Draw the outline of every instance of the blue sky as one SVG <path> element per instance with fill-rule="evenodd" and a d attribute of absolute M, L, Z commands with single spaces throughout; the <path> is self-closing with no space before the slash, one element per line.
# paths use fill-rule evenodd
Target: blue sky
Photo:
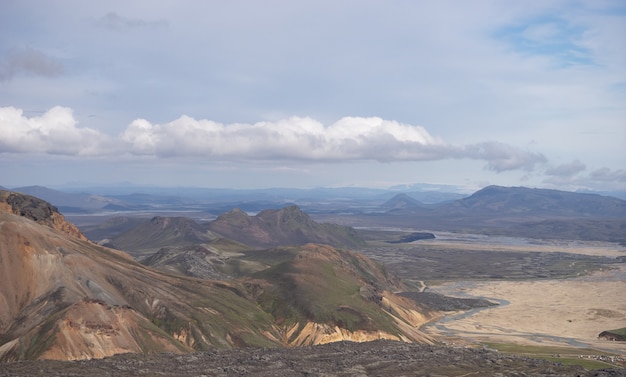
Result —
<path fill-rule="evenodd" d="M 492 184 L 570 189 L 626 190 L 626 4 L 622 1 L 128 1 L 109 2 L 5 0 L 0 3 L 0 170 L 3 186 L 130 182 L 174 186 L 233 187 L 237 188 L 347 186 L 385 187 L 419 182 L 455 185 L 471 190 Z"/>

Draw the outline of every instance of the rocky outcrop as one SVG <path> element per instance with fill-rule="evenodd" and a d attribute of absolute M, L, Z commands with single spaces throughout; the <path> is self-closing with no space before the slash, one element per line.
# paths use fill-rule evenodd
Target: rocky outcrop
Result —
<path fill-rule="evenodd" d="M 603 331 L 597 336 L 601 339 L 612 341 L 626 341 L 626 336 L 615 331 Z"/>
<path fill-rule="evenodd" d="M 76 226 L 65 220 L 65 217 L 59 213 L 58 209 L 47 202 L 36 197 L 9 191 L 0 191 L 0 210 L 33 220 L 38 223 L 61 231 L 71 236 L 84 240 L 88 240 L 85 236 Z"/>

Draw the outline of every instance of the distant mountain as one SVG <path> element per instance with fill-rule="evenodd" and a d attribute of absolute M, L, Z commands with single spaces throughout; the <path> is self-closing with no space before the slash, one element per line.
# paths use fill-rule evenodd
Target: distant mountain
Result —
<path fill-rule="evenodd" d="M 115 216 L 97 225 L 85 226 L 81 227 L 85 235 L 91 240 L 95 242 L 99 242 L 106 239 L 110 240 L 134 228 L 147 221 L 148 220 L 142 217 L 141 218 L 124 216 Z"/>
<path fill-rule="evenodd" d="M 466 198 L 458 200 L 454 203 L 441 206 L 442 210 L 461 210 L 472 215 L 493 214 L 500 216 L 506 215 L 527 216 L 539 215 L 553 217 L 591 217 L 626 218 L 626 201 L 620 199 L 594 194 L 588 194 L 546 189 L 537 189 L 521 187 L 511 187 L 489 186 Z"/>
<path fill-rule="evenodd" d="M 222 214 L 215 220 L 208 223 L 207 228 L 211 231 L 233 240 L 252 246 L 262 248 L 283 245 L 300 245 L 308 243 L 320 243 L 343 247 L 356 247 L 363 246 L 364 242 L 353 228 L 327 223 L 318 223 L 313 220 L 297 206 L 289 206 L 278 210 L 270 209 L 262 211 L 255 216 L 250 216 L 246 213 L 238 209 Z"/>
<path fill-rule="evenodd" d="M 423 208 L 424 204 L 404 193 L 401 193 L 396 195 L 381 205 L 381 208 L 388 211 L 402 210 Z"/>
<path fill-rule="evenodd" d="M 397 202 L 393 201 L 390 206 L 397 205 L 402 210 L 391 210 L 384 213 L 377 211 L 340 215 L 336 213 L 331 216 L 317 215 L 318 219 L 332 218 L 336 222 L 346 225 L 362 227 L 399 227 L 426 230 L 433 232 L 442 231 L 489 234 L 531 238 L 593 240 L 626 243 L 626 201 L 612 197 L 593 194 L 534 188 L 489 186 L 467 197 L 450 202 L 439 203 L 423 208 L 404 203 L 407 197 L 401 196 Z"/>
<path fill-rule="evenodd" d="M 28 186 L 13 189 L 12 191 L 18 192 L 36 197 L 44 200 L 52 204 L 58 208 L 63 212 L 77 212 L 94 211 L 102 209 L 109 205 L 115 205 L 123 207 L 124 203 L 121 201 L 98 195 L 79 193 L 71 193 L 63 192 L 41 186 Z"/>
<path fill-rule="evenodd" d="M 211 232 L 201 225 L 189 218 L 183 217 L 168 217 L 156 216 L 150 219 L 146 219 L 124 232 L 111 238 L 112 242 L 120 249 L 137 254 L 150 253 L 164 247 L 168 247 L 185 246 L 208 243 L 219 237 Z"/>

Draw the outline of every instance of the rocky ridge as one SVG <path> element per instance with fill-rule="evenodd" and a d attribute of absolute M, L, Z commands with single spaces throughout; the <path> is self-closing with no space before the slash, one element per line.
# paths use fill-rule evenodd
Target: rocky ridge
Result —
<path fill-rule="evenodd" d="M 65 220 L 65 217 L 59 212 L 57 208 L 53 206 L 49 203 L 32 196 L 9 191 L 0 190 L 0 211 L 6 212 L 30 219 L 38 223 L 61 231 L 73 237 L 83 240 L 87 240 L 84 234 L 73 224 Z"/>

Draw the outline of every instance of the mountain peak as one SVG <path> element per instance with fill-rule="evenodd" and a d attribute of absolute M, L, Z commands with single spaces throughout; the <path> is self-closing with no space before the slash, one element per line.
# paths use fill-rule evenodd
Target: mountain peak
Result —
<path fill-rule="evenodd" d="M 406 209 L 412 209 L 422 207 L 422 203 L 405 193 L 399 193 L 384 203 L 382 207 L 389 210 Z"/>
<path fill-rule="evenodd" d="M 216 221 L 222 221 L 230 223 L 237 225 L 242 225 L 250 223 L 250 216 L 244 211 L 239 208 L 234 208 L 233 210 L 221 214 L 217 217 Z"/>
<path fill-rule="evenodd" d="M 324 224 L 318 223 L 313 220 L 297 206 L 292 205 L 279 209 L 269 209 L 261 211 L 255 216 L 249 216 L 241 210 L 234 210 L 223 214 L 208 224 L 208 229 L 225 237 L 256 247 L 271 247 L 279 245 L 300 245 L 311 242 L 350 247 L 361 246 L 364 242 L 352 228 L 331 224 Z"/>
<path fill-rule="evenodd" d="M 0 191 L 0 210 L 6 212 L 26 218 L 48 227 L 62 231 L 67 234 L 83 240 L 87 239 L 81 231 L 77 227 L 65 220 L 64 216 L 58 211 L 58 209 L 47 202 L 38 198 L 28 195 L 10 191 Z"/>

